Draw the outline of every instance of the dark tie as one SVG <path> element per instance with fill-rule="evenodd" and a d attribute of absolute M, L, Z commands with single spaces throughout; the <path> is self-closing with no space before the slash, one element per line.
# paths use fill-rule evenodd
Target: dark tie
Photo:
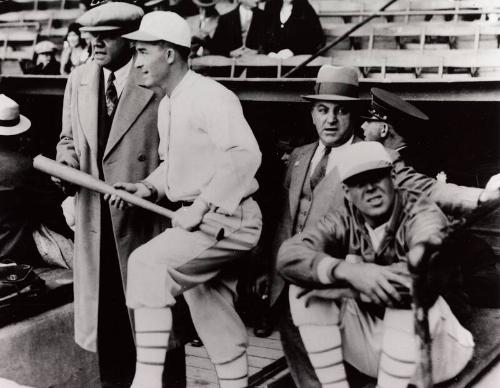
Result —
<path fill-rule="evenodd" d="M 117 90 L 116 89 L 113 81 L 115 80 L 115 76 L 113 72 L 111 72 L 109 76 L 107 81 L 105 94 L 107 111 L 108 116 L 111 117 L 118 102 Z"/>
<path fill-rule="evenodd" d="M 325 147 L 323 155 L 314 170 L 310 178 L 311 190 L 312 188 L 313 191 L 316 186 L 323 178 L 325 176 L 328 163 L 329 155 L 331 151 L 331 147 Z"/>

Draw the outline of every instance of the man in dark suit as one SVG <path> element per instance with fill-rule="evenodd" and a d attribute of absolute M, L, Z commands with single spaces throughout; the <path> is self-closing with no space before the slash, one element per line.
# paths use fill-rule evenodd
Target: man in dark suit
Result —
<path fill-rule="evenodd" d="M 236 57 L 249 54 L 255 54 L 259 52 L 263 43 L 266 26 L 265 27 L 264 12 L 257 7 L 260 0 L 239 0 L 239 6 L 226 14 L 220 16 L 218 24 L 211 42 L 210 49 L 210 54 Z"/>
<path fill-rule="evenodd" d="M 68 79 L 64 98 L 62 131 L 57 148 L 57 160 L 108 182 L 141 180 L 157 167 L 160 161 L 158 154 L 157 109 L 162 95 L 141 86 L 141 75 L 133 65 L 133 51 L 128 42 L 120 35 L 137 28 L 143 15 L 141 8 L 127 3 L 110 2 L 91 9 L 77 20 L 91 36 L 94 60 L 75 69 Z M 112 208 L 97 194 L 81 187 L 76 196 L 76 222 L 74 264 L 75 300 L 75 341 L 86 350 L 98 352 L 102 387 L 129 387 L 134 376 L 136 356 L 130 317 L 126 307 L 124 295 L 128 257 L 133 250 L 161 232 L 165 226 L 160 218 L 137 208 L 128 209 L 124 212 Z M 183 385 L 184 352 L 182 345 L 178 348 L 177 365 L 171 369 L 181 372 L 181 382 L 175 382 L 175 386 Z"/>

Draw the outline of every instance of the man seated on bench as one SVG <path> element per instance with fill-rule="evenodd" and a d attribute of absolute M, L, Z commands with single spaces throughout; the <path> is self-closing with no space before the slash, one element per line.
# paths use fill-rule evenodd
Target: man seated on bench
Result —
<path fill-rule="evenodd" d="M 343 360 L 364 374 L 377 379 L 377 386 L 383 388 L 407 387 L 408 383 L 414 382 L 419 358 L 411 301 L 412 287 L 409 264 L 415 265 L 420 259 L 417 253 L 422 247 L 431 259 L 426 279 L 428 287 L 429 327 L 433 341 L 432 348 L 433 382 L 446 381 L 460 372 L 472 356 L 474 345 L 472 336 L 457 320 L 438 291 L 446 278 L 446 265 L 441 262 L 438 249 L 444 243 L 450 228 L 447 219 L 436 205 L 414 191 L 395 188 L 392 178 L 392 161 L 384 147 L 377 142 L 361 142 L 352 145 L 339 155 L 338 171 L 343 184 L 346 200 L 344 207 L 329 213 L 316 225 L 286 241 L 281 247 L 278 258 L 278 267 L 283 277 L 297 285 L 290 288 L 290 304 L 293 321 L 298 328 L 312 364 L 323 387 L 348 387 Z"/>

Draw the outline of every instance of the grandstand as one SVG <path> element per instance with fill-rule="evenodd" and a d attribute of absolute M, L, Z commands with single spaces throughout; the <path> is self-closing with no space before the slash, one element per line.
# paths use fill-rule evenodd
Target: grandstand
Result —
<path fill-rule="evenodd" d="M 355 30 L 344 40 L 310 63 L 306 71 L 299 73 L 300 77 L 313 78 L 319 66 L 325 63 L 357 67 L 362 78 L 379 79 L 392 82 L 431 79 L 454 81 L 476 79 L 498 81 L 500 76 L 500 0 L 398 0 L 383 11 L 377 11 L 387 2 L 379 0 L 311 0 L 319 16 L 329 43 L 336 39 L 370 16 L 376 15 L 370 22 Z M 33 45 L 39 40 L 49 39 L 60 45 L 68 25 L 79 16 L 78 2 L 71 0 L 12 0 L 8 7 L 11 11 L 0 14 L 0 35 L 3 46 L 0 62 L 14 62 L 29 58 L 32 54 Z M 283 61 L 261 55 L 236 59 L 209 56 L 194 59 L 192 64 L 193 68 L 209 75 L 231 79 L 248 77 L 271 78 L 281 78 L 289 70 L 308 58 L 303 56 L 291 58 Z M 19 66 L 11 63 L 2 67 L 1 74 L 16 74 L 20 72 Z M 38 35 L 34 40 L 30 37 L 35 31 Z M 260 67 L 266 71 L 254 71 Z"/>

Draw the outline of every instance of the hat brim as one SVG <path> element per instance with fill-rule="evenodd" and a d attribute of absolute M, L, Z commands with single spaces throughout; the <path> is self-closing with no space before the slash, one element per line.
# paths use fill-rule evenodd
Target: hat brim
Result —
<path fill-rule="evenodd" d="M 206 7 L 215 6 L 217 2 L 218 1 L 212 1 L 209 3 L 204 3 L 198 0 L 192 0 L 194 4 L 195 4 L 201 7 Z"/>
<path fill-rule="evenodd" d="M 15 135 L 20 134 L 28 130 L 31 126 L 31 121 L 26 117 L 22 115 L 20 115 L 20 121 L 17 125 L 8 127 L 4 126 L 0 126 L 0 135 L 3 136 L 11 136 Z"/>
<path fill-rule="evenodd" d="M 122 37 L 129 40 L 140 41 L 148 42 L 164 40 L 152 34 L 139 30 L 137 30 L 130 33 L 122 35 Z"/>
<path fill-rule="evenodd" d="M 325 94 L 318 94 L 314 95 L 302 95 L 301 97 L 306 100 L 311 101 L 360 101 L 360 98 L 344 96 L 343 95 Z"/>
<path fill-rule="evenodd" d="M 81 32 L 99 32 L 112 31 L 116 31 L 122 29 L 122 27 L 114 26 L 84 26 L 80 27 L 80 29 Z"/>
<path fill-rule="evenodd" d="M 393 166 L 389 162 L 383 161 L 376 161 L 362 164 L 357 166 L 349 171 L 341 178 L 342 182 L 345 182 L 354 177 L 371 171 L 384 170 L 390 170 Z"/>

